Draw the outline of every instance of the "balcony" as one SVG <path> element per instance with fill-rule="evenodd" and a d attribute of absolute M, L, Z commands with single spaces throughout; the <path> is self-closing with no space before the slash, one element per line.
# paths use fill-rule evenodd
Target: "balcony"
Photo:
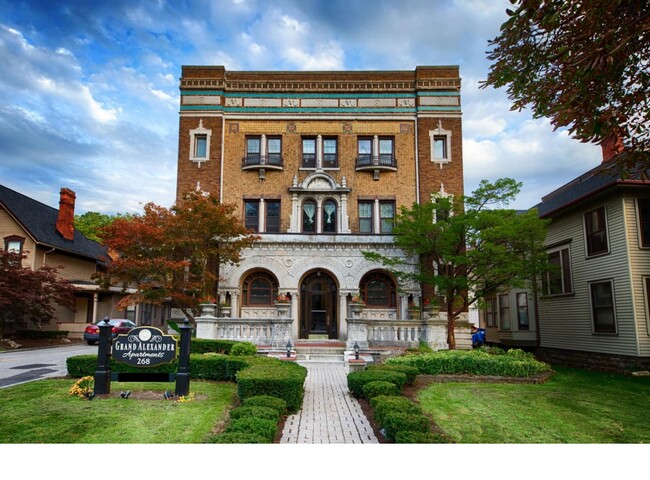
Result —
<path fill-rule="evenodd" d="M 249 154 L 242 159 L 242 170 L 262 170 L 266 169 L 277 170 L 283 170 L 283 159 L 281 154 L 269 154 L 265 156 L 257 154 Z"/>
<path fill-rule="evenodd" d="M 366 155 L 359 155 L 356 160 L 356 171 L 373 171 L 375 181 L 379 179 L 379 173 L 382 171 L 397 171 L 397 163 L 395 157 L 391 154 L 383 154 L 378 156 Z"/>

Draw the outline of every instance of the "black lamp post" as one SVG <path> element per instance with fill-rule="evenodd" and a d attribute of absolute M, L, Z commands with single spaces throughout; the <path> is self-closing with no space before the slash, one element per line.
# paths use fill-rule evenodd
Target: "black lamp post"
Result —
<path fill-rule="evenodd" d="M 291 357 L 291 353 L 292 347 L 291 341 L 289 340 L 286 345 L 286 357 L 289 358 Z"/>
<path fill-rule="evenodd" d="M 358 360 L 359 358 L 359 352 L 360 348 L 357 342 L 355 340 L 355 343 L 353 347 L 354 351 L 355 359 Z"/>

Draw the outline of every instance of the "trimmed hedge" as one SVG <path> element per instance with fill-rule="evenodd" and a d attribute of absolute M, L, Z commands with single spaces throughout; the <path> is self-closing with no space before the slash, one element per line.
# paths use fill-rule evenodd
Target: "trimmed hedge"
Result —
<path fill-rule="evenodd" d="M 373 381 L 365 384 L 362 389 L 364 398 L 371 399 L 377 396 L 382 395 L 399 395 L 399 391 L 397 386 L 393 383 L 379 380 L 377 381 Z"/>
<path fill-rule="evenodd" d="M 249 356 L 257 354 L 257 347 L 253 343 L 247 342 L 239 342 L 232 346 L 230 351 L 230 355 L 235 356 Z"/>
<path fill-rule="evenodd" d="M 272 408 L 268 407 L 258 406 L 241 406 L 234 409 L 230 412 L 230 416 L 233 420 L 246 417 L 253 417 L 266 419 L 271 420 L 278 422 L 280 418 L 280 416 L 276 410 Z"/>
<path fill-rule="evenodd" d="M 284 415 L 287 410 L 287 406 L 286 402 L 282 399 L 277 397 L 266 395 L 260 395 L 247 398 L 242 401 L 242 406 L 256 406 L 272 408 L 278 412 L 278 415 Z"/>
<path fill-rule="evenodd" d="M 271 443 L 274 441 L 278 428 L 277 422 L 270 420 L 250 416 L 232 420 L 223 433 L 245 433 L 258 435 L 264 439 L 266 443 Z"/>
<path fill-rule="evenodd" d="M 36 330 L 18 330 L 15 335 L 17 339 L 58 339 L 67 338 L 69 331 L 57 330 L 48 330 L 44 331 Z"/>
<path fill-rule="evenodd" d="M 390 396 L 383 395 L 372 398 L 369 403 L 373 409 L 375 419 L 381 426 L 383 423 L 386 415 L 391 412 L 402 412 L 410 414 L 418 414 L 422 412 L 419 406 L 412 402 L 408 398 L 401 396 Z"/>
<path fill-rule="evenodd" d="M 302 403 L 304 392 L 303 386 L 307 373 L 307 369 L 299 364 L 287 361 L 282 361 L 274 358 L 264 357 L 249 367 L 240 371 L 237 376 L 237 391 L 239 398 L 243 400 L 247 398 L 262 395 L 268 395 L 280 398 L 286 402 L 288 411 L 292 413 L 298 411 Z"/>
<path fill-rule="evenodd" d="M 355 398 L 363 398 L 363 386 L 368 383 L 375 381 L 384 381 L 394 383 L 400 391 L 406 383 L 407 379 L 406 374 L 394 370 L 380 369 L 373 369 L 356 372 L 352 372 L 348 374 L 347 379 L 349 391 Z"/>
<path fill-rule="evenodd" d="M 265 438 L 257 434 L 240 432 L 231 432 L 229 433 L 223 433 L 212 437 L 208 439 L 207 443 L 224 444 L 262 444 L 269 443 Z"/>
<path fill-rule="evenodd" d="M 241 342 L 230 340 L 222 340 L 204 339 L 192 338 L 190 345 L 190 353 L 200 354 L 205 353 L 219 353 L 228 355 L 234 345 Z"/>
<path fill-rule="evenodd" d="M 440 351 L 428 354 L 408 355 L 387 359 L 386 365 L 409 365 L 417 368 L 419 373 L 432 375 L 441 374 L 448 374 L 452 375 L 465 374 L 495 376 L 528 377 L 549 371 L 551 367 L 547 364 L 536 360 L 533 355 L 518 349 L 511 349 L 506 352 L 479 349 L 470 351 L 454 350 Z"/>
<path fill-rule="evenodd" d="M 391 411 L 386 414 L 383 419 L 382 426 L 385 433 L 386 440 L 394 443 L 396 439 L 396 435 L 400 432 L 417 432 L 426 433 L 431 432 L 431 426 L 429 418 L 422 413 L 418 413 L 395 411 Z"/>
<path fill-rule="evenodd" d="M 389 370 L 398 371 L 403 373 L 407 376 L 406 384 L 413 385 L 418 374 L 419 374 L 419 370 L 415 367 L 410 365 L 398 364 L 378 364 L 374 365 L 369 365 L 366 370 Z"/>

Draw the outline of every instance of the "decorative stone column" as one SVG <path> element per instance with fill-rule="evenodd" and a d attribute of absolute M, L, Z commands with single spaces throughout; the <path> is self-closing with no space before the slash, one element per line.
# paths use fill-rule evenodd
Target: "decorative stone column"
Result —
<path fill-rule="evenodd" d="M 217 339 L 217 325 L 218 319 L 215 315 L 209 313 L 202 313 L 201 316 L 195 318 L 197 326 L 196 337 L 206 339 Z"/>
<path fill-rule="evenodd" d="M 367 349 L 369 345 L 368 342 L 368 332 L 366 320 L 353 318 L 347 318 L 347 336 L 346 347 L 349 351 L 353 349 L 355 342 L 358 344 L 361 349 Z"/>

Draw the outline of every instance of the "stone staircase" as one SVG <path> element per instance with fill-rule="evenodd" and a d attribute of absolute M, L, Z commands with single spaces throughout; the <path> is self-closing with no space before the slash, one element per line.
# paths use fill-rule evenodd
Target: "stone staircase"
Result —
<path fill-rule="evenodd" d="M 342 363 L 345 362 L 345 356 L 346 346 L 345 342 L 341 342 L 336 340 L 300 340 L 295 343 L 294 348 L 297 360 L 301 362 L 314 362 L 327 363 L 338 362 Z"/>

